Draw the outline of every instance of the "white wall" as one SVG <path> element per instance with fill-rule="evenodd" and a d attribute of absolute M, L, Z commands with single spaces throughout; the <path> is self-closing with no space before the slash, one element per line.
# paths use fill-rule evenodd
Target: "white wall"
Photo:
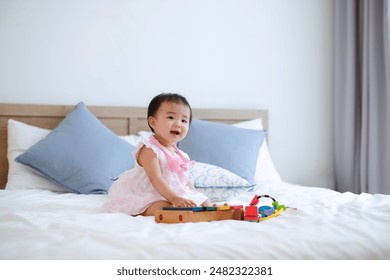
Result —
<path fill-rule="evenodd" d="M 34 0 L 0 0 L 0 103 L 74 104 L 83 99 L 88 105 L 114 105 L 147 106 L 150 98 L 161 92 L 177 92 L 186 95 L 193 107 L 246 108 L 265 108 L 270 110 L 270 150 L 276 166 L 285 181 L 307 185 L 327 187 L 333 187 L 331 131 L 332 51 L 332 1 L 322 0 L 130 0 Z"/>

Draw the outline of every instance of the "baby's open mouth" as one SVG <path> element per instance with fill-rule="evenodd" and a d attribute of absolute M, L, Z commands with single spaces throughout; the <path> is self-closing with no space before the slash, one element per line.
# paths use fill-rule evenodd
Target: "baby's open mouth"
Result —
<path fill-rule="evenodd" d="M 179 135 L 181 133 L 178 131 L 171 131 L 171 133 L 175 135 Z"/>

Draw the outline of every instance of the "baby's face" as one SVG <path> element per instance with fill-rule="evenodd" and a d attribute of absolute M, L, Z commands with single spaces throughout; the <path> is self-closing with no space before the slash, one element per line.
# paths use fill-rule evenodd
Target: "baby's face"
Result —
<path fill-rule="evenodd" d="M 149 123 L 154 130 L 155 135 L 161 144 L 168 146 L 175 144 L 181 140 L 187 135 L 189 127 L 190 115 L 191 112 L 189 107 L 185 105 L 180 103 L 170 102 L 163 102 L 160 106 L 156 113 L 154 117 L 149 117 Z"/>

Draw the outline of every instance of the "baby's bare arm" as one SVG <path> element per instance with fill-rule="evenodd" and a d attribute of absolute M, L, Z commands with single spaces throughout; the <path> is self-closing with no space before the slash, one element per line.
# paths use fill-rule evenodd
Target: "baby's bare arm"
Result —
<path fill-rule="evenodd" d="M 183 198 L 174 193 L 162 175 L 160 166 L 159 161 L 154 151 L 150 148 L 144 146 L 139 153 L 138 160 L 139 164 L 143 167 L 151 183 L 154 187 L 160 194 L 162 196 L 170 202 L 173 206 L 190 207 L 196 206 L 196 204 L 191 200 Z"/>

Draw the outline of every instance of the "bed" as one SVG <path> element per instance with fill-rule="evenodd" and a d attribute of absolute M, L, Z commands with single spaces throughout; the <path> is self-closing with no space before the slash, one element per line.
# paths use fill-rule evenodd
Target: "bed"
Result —
<path fill-rule="evenodd" d="M 131 216 L 121 213 L 106 213 L 101 207 L 107 199 L 106 191 L 88 186 L 80 190 L 77 184 L 86 178 L 76 178 L 76 185 L 69 186 L 68 178 L 57 179 L 15 160 L 58 128 L 76 108 L 72 105 L 0 104 L 0 259 L 6 260 L 29 259 L 51 259 L 68 260 L 91 259 L 130 259 L 145 260 L 156 259 L 175 260 L 231 260 L 235 259 L 248 260 L 265 259 L 269 260 L 310 259 L 334 260 L 349 259 L 390 259 L 390 195 L 341 193 L 329 189 L 296 185 L 282 181 L 274 165 L 267 145 L 272 139 L 272 133 L 254 134 L 262 138 L 256 152 L 248 151 L 253 155 L 239 157 L 235 163 L 237 168 L 241 168 L 249 162 L 252 167 L 253 182 L 248 185 L 231 181 L 219 182 L 215 171 L 207 168 L 219 165 L 206 163 L 196 172 L 211 172 L 201 180 L 194 175 L 199 182 L 199 189 L 208 193 L 217 205 L 248 205 L 255 195 L 268 195 L 287 207 L 279 216 L 258 223 L 234 220 L 175 224 L 157 223 L 153 217 Z M 237 146 L 248 148 L 252 143 L 245 143 L 249 138 L 255 142 L 257 137 L 243 136 L 242 132 L 251 133 L 268 130 L 268 111 L 262 110 L 199 109 L 194 108 L 193 114 L 200 126 L 201 136 L 209 134 L 202 125 L 211 125 L 210 134 L 221 129 L 229 135 L 219 133 L 221 137 L 232 139 L 230 128 L 239 133 Z M 146 108 L 102 106 L 84 106 L 86 110 L 121 142 L 97 149 L 94 154 L 104 154 L 105 147 L 117 147 L 123 144 L 134 145 L 149 133 L 146 123 Z M 54 158 L 50 155 L 50 165 L 63 164 L 60 170 L 66 173 L 70 163 L 61 158 Z M 269 199 L 261 198 L 259 204 L 269 205 Z M 225 145 L 223 139 L 214 148 Z M 93 139 L 88 139 L 87 146 L 92 146 Z M 67 150 L 66 155 L 71 154 L 74 150 Z M 80 157 L 74 165 L 84 160 Z M 247 177 L 238 175 L 239 180 Z M 199 152 L 204 150 L 200 145 Z"/>

